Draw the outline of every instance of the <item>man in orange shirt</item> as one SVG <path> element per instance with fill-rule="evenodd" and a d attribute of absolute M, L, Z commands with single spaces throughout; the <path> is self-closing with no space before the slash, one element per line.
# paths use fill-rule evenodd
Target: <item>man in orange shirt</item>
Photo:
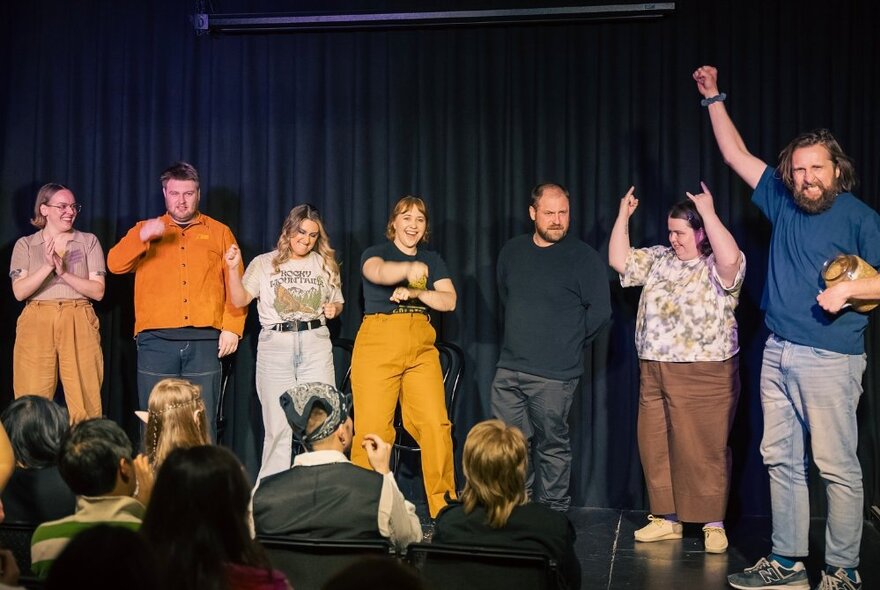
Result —
<path fill-rule="evenodd" d="M 223 257 L 236 240 L 228 227 L 198 211 L 200 192 L 198 171 L 187 162 L 178 162 L 163 172 L 161 178 L 167 213 L 159 217 L 138 222 L 108 253 L 108 269 L 115 274 L 135 272 L 135 334 L 138 352 L 138 384 L 139 407 L 145 410 L 151 390 L 158 381 L 168 377 L 181 377 L 199 386 L 209 414 L 212 435 L 216 435 L 216 413 L 221 384 L 221 365 L 219 359 L 235 352 L 244 327 L 246 308 L 237 308 L 229 301 L 226 288 L 228 268 Z"/>

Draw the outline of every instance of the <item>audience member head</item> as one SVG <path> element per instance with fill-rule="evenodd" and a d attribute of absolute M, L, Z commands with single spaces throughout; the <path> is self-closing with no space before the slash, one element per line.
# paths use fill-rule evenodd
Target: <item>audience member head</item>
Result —
<path fill-rule="evenodd" d="M 159 469 L 141 531 L 157 555 L 163 588 L 223 588 L 225 584 L 225 565 L 231 563 L 269 568 L 268 563 L 259 546 L 251 538 L 247 520 L 247 512 L 250 499 L 250 485 L 238 460 L 229 450 L 215 445 L 172 449 Z"/>
<path fill-rule="evenodd" d="M 470 513 L 479 505 L 486 510 L 490 526 L 494 528 L 504 527 L 514 508 L 527 502 L 525 483 L 527 464 L 527 446 L 524 436 L 518 428 L 505 425 L 501 420 L 489 420 L 476 424 L 467 436 L 463 451 L 463 467 L 466 483 L 461 497 L 465 512 Z"/>
<path fill-rule="evenodd" d="M 49 399 L 38 396 L 28 395 L 16 399 L 0 414 L 0 419 L 10 439 L 18 468 L 39 469 L 57 465 L 63 437 L 69 431 L 69 422 L 67 410 Z"/>
<path fill-rule="evenodd" d="M 380 590 L 425 590 L 425 586 L 419 575 L 411 566 L 386 557 L 365 557 L 354 562 L 337 573 L 324 583 L 321 590 L 361 590 L 366 588 Z"/>
<path fill-rule="evenodd" d="M 331 385 L 317 382 L 299 384 L 285 392 L 279 400 L 296 439 L 308 450 L 318 450 L 333 449 L 344 452 L 349 450 L 352 441 L 351 396 L 341 392 Z"/>
<path fill-rule="evenodd" d="M 144 445 L 151 466 L 156 471 L 173 448 L 198 446 L 211 444 L 205 405 L 199 387 L 184 379 L 168 378 L 160 381 L 155 385 L 149 397 L 147 422 Z"/>
<path fill-rule="evenodd" d="M 64 439 L 59 459 L 59 469 L 61 476 L 75 494 L 89 496 L 133 495 L 136 488 L 136 478 L 132 458 L 132 444 L 124 431 L 113 421 L 101 418 L 95 418 L 82 421 L 72 426 Z"/>
<path fill-rule="evenodd" d="M 106 524 L 99 524 L 83 531 L 74 536 L 53 563 L 45 584 L 46 590 L 66 590 L 72 588 L 88 588 L 92 590 L 114 590 L 123 586 L 128 590 L 153 590 L 160 588 L 154 553 L 141 536 L 128 528 Z"/>

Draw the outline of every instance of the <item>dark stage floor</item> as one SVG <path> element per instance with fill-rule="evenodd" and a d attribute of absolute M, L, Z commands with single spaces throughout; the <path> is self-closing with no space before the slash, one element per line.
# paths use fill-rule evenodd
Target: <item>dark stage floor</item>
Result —
<path fill-rule="evenodd" d="M 752 565 L 760 557 L 769 553 L 770 524 L 768 518 L 746 518 L 727 523 L 730 546 L 726 554 L 714 555 L 703 552 L 701 526 L 686 524 L 684 540 L 649 543 L 635 543 L 632 533 L 647 522 L 645 512 L 590 508 L 573 508 L 568 513 L 577 531 L 577 552 L 583 572 L 583 589 L 621 590 L 626 589 L 666 590 L 675 588 L 709 590 L 727 589 L 726 575 Z M 860 571 L 864 590 L 880 588 L 880 533 L 871 521 L 866 521 L 863 534 Z M 811 558 L 806 562 L 812 585 L 818 584 L 824 549 L 824 519 L 812 519 L 810 540 Z"/>

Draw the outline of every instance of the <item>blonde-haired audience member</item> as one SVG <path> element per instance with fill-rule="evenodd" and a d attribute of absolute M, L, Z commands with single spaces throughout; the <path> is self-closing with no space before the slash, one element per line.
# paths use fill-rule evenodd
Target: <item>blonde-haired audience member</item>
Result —
<path fill-rule="evenodd" d="M 199 386 L 178 378 L 168 378 L 162 380 L 155 385 L 150 394 L 148 403 L 147 424 L 145 434 L 144 447 L 152 469 L 156 472 L 169 453 L 176 448 L 185 448 L 211 444 L 206 413 L 206 408 Z"/>
<path fill-rule="evenodd" d="M 461 545 L 488 546 L 542 552 L 557 562 L 570 589 L 580 588 L 580 568 L 574 552 L 575 531 L 565 515 L 540 504 L 529 502 L 525 486 L 528 453 L 525 438 L 518 428 L 505 425 L 501 420 L 488 420 L 475 425 L 468 435 L 463 452 L 463 469 L 466 480 L 460 501 L 450 503 L 438 516 L 433 541 L 437 544 L 447 543 Z"/>

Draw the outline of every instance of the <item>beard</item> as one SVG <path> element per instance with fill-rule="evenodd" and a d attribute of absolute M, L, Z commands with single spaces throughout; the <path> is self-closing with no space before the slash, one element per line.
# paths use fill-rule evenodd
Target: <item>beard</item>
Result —
<path fill-rule="evenodd" d="M 793 196 L 795 204 L 803 211 L 808 214 L 813 215 L 821 213 L 830 209 L 834 202 L 838 193 L 835 186 L 829 189 L 824 184 L 817 180 L 815 182 L 803 185 L 800 190 L 793 191 Z M 815 199 L 811 198 L 806 195 L 806 190 L 814 186 L 818 187 L 821 192 L 820 196 Z"/>
<path fill-rule="evenodd" d="M 561 241 L 567 233 L 567 230 L 562 226 L 552 226 L 545 229 L 535 228 L 538 234 L 545 242 L 554 243 Z"/>

